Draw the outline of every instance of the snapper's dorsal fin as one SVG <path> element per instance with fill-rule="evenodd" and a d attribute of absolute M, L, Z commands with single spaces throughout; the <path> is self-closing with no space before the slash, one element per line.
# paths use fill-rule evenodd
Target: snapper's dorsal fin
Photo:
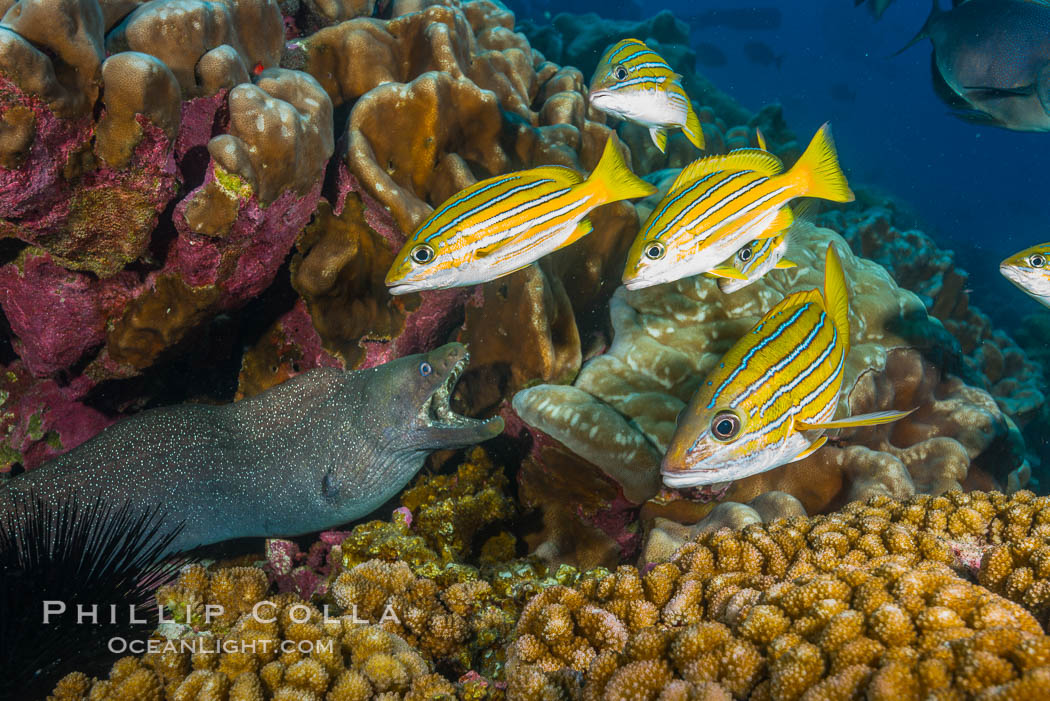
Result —
<path fill-rule="evenodd" d="M 775 316 L 783 313 L 791 309 L 795 309 L 809 303 L 823 304 L 823 301 L 820 290 L 814 289 L 796 292 L 787 296 L 769 310 L 756 326 L 761 326 L 768 323 Z"/>
<path fill-rule="evenodd" d="M 711 156 L 696 160 L 683 169 L 670 188 L 669 195 L 710 173 L 722 171 L 752 171 L 757 172 L 767 177 L 773 177 L 783 172 L 783 163 L 774 155 L 764 150 L 751 148 L 741 148 L 724 155 Z"/>
<path fill-rule="evenodd" d="M 829 244 L 826 254 L 825 263 L 825 276 L 823 298 L 824 305 L 838 332 L 838 336 L 843 348 L 843 356 L 847 355 L 850 345 L 849 316 L 849 295 L 841 262 L 833 244 Z"/>
<path fill-rule="evenodd" d="M 578 184 L 585 180 L 575 169 L 564 166 L 556 165 L 547 165 L 533 168 L 523 172 L 530 180 L 536 180 L 549 178 L 560 184 L 570 186 Z"/>

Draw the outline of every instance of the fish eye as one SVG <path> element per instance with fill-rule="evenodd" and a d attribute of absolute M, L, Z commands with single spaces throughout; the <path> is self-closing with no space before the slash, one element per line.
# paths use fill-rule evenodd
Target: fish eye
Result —
<path fill-rule="evenodd" d="M 1045 257 L 1040 254 L 1034 254 L 1029 257 L 1028 261 L 1033 267 L 1037 268 L 1041 268 L 1045 266 L 1047 261 Z"/>
<path fill-rule="evenodd" d="M 663 244 L 657 241 L 654 241 L 647 245 L 645 252 L 646 257 L 652 260 L 657 260 L 663 257 L 665 253 L 665 248 Z"/>
<path fill-rule="evenodd" d="M 628 72 L 626 68 L 622 65 L 617 65 L 613 71 L 613 75 L 617 81 L 621 81 L 625 80 L 628 76 Z"/>
<path fill-rule="evenodd" d="M 426 377 L 432 373 L 433 369 L 430 363 L 426 361 L 422 361 L 419 366 L 420 375 Z"/>
<path fill-rule="evenodd" d="M 740 250 L 738 254 L 740 261 L 746 262 L 751 259 L 752 255 L 752 249 L 748 246 Z"/>
<path fill-rule="evenodd" d="M 741 426 L 740 418 L 734 413 L 729 411 L 726 411 L 716 414 L 711 423 L 711 434 L 716 440 L 723 441 L 729 441 L 736 437 L 740 430 Z"/>
<path fill-rule="evenodd" d="M 412 249 L 410 256 L 415 263 L 424 264 L 431 261 L 434 256 L 434 251 L 429 245 L 421 244 Z"/>

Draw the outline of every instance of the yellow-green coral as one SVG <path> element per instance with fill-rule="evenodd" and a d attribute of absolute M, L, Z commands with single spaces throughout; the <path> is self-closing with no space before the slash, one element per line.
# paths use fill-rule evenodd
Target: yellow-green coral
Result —
<path fill-rule="evenodd" d="M 476 535 L 487 526 L 513 516 L 514 504 L 506 494 L 508 483 L 500 467 L 494 465 L 483 449 L 476 447 L 469 452 L 464 463 L 452 475 L 422 475 L 401 496 L 402 509 L 396 510 L 392 522 L 374 521 L 355 527 L 340 546 L 343 565 L 346 569 L 371 559 L 404 560 L 416 571 L 432 577 L 449 563 L 462 563 L 470 560 Z M 508 531 L 501 531 L 479 544 L 483 561 L 508 560 L 514 557 L 515 539 Z"/>
<path fill-rule="evenodd" d="M 483 527 L 512 517 L 515 512 L 514 504 L 505 494 L 508 482 L 501 468 L 494 465 L 483 449 L 475 447 L 469 453 L 466 460 L 453 475 L 424 476 L 402 494 L 401 503 L 412 512 L 414 529 L 440 557 L 442 562 L 463 561 L 470 555 L 474 537 Z"/>

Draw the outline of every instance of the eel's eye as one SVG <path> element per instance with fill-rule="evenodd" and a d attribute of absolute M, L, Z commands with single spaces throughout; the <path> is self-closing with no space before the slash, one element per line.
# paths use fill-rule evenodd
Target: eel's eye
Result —
<path fill-rule="evenodd" d="M 434 257 L 434 251 L 429 245 L 421 244 L 412 249 L 410 256 L 415 263 L 424 264 L 431 261 Z"/>
<path fill-rule="evenodd" d="M 626 80 L 628 76 L 628 72 L 626 68 L 622 65 L 617 65 L 613 71 L 613 75 L 617 81 L 621 81 Z"/>
<path fill-rule="evenodd" d="M 1034 254 L 1029 257 L 1029 262 L 1033 267 L 1037 268 L 1041 268 L 1045 266 L 1047 261 L 1043 255 L 1039 254 Z"/>
<path fill-rule="evenodd" d="M 741 261 L 745 262 L 749 261 L 752 257 L 752 251 L 750 246 L 744 248 L 739 251 L 738 256 Z"/>
<path fill-rule="evenodd" d="M 738 416 L 734 413 L 726 411 L 716 414 L 711 423 L 711 431 L 712 435 L 716 440 L 723 441 L 728 441 L 736 437 L 740 430 L 741 426 L 741 422 Z"/>
<path fill-rule="evenodd" d="M 663 244 L 657 241 L 654 241 L 647 245 L 645 252 L 646 257 L 652 260 L 657 260 L 663 257 L 665 253 L 665 248 Z"/>
<path fill-rule="evenodd" d="M 420 362 L 419 369 L 420 375 L 425 377 L 432 373 L 433 369 L 430 363 L 426 361 Z"/>

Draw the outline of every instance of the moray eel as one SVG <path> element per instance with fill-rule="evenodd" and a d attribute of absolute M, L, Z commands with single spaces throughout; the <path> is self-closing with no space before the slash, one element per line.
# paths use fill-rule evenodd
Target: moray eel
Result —
<path fill-rule="evenodd" d="M 370 369 L 352 371 L 324 368 L 310 370 L 256 396 L 225 406 L 185 404 L 148 410 L 108 427 L 93 439 L 0 487 L 0 517 L 11 520 L 15 503 L 26 499 L 30 490 L 57 504 L 75 494 L 91 497 L 98 493 L 108 502 L 163 507 L 172 523 L 186 521 L 168 553 L 241 537 L 293 536 L 334 527 L 363 517 L 396 494 L 420 469 L 430 451 L 470 445 L 497 436 L 504 428 L 500 417 L 482 421 L 456 415 L 449 407 L 449 394 L 469 358 L 464 345 L 451 343 L 426 354 L 407 356 Z"/>

